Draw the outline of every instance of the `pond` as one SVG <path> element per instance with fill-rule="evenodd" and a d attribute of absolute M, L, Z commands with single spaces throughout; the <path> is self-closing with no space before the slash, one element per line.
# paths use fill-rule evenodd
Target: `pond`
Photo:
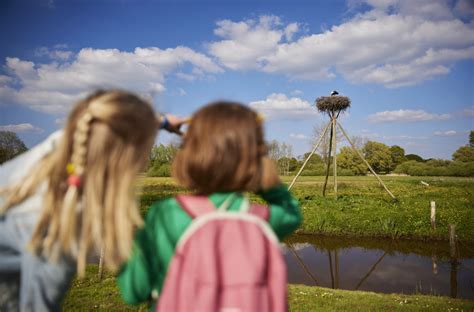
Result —
<path fill-rule="evenodd" d="M 448 242 L 440 242 L 406 241 L 383 239 L 361 239 L 339 238 L 309 235 L 299 235 L 291 237 L 285 241 L 285 258 L 288 268 L 288 279 L 289 283 L 310 285 L 351 290 L 359 290 L 389 293 L 444 295 L 456 298 L 474 299 L 474 246 L 459 244 L 457 255 L 455 259 L 450 257 L 450 247 Z"/>

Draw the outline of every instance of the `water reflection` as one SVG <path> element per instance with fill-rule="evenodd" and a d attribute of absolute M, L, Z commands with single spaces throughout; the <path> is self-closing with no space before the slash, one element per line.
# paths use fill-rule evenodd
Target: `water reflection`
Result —
<path fill-rule="evenodd" d="M 440 295 L 446 295 L 461 298 L 474 299 L 474 255 L 471 248 L 461 246 L 456 259 L 451 259 L 449 246 L 448 242 L 433 242 L 378 240 L 337 238 L 329 237 L 298 235 L 286 240 L 285 256 L 288 267 L 288 278 L 290 283 L 294 283 L 352 290 L 362 290 L 389 293 L 418 293 Z"/>

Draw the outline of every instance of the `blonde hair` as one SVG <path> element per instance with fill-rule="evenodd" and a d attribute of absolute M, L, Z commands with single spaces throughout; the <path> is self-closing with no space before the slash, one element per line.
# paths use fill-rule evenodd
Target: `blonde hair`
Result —
<path fill-rule="evenodd" d="M 273 186 L 279 182 L 273 163 L 267 156 L 267 148 L 264 141 L 261 117 L 251 109 L 239 103 L 229 102 L 216 102 L 202 108 L 193 115 L 188 129 L 183 138 L 183 143 L 174 160 L 172 170 L 173 175 L 181 185 L 194 190 L 202 194 L 209 194 L 220 191 L 249 191 L 253 192 Z"/>
<path fill-rule="evenodd" d="M 29 247 L 35 253 L 53 260 L 60 256 L 70 256 L 77 259 L 77 267 L 79 275 L 84 275 L 87 256 L 93 252 L 98 253 L 103 248 L 105 265 L 112 270 L 116 270 L 128 257 L 132 246 L 134 229 L 143 223 L 137 208 L 134 183 L 137 173 L 144 168 L 158 128 L 158 124 L 151 106 L 135 95 L 123 91 L 114 90 L 110 91 L 98 91 L 76 105 L 69 117 L 59 147 L 44 158 L 22 182 L 9 188 L 9 195 L 3 208 L 5 210 L 21 202 L 33 194 L 43 182 L 47 183 L 43 210 L 33 234 Z"/>

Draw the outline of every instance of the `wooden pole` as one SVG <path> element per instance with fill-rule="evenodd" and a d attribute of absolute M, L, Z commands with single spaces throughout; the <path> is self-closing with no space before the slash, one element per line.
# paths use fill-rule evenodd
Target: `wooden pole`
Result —
<path fill-rule="evenodd" d="M 331 158 L 332 147 L 333 133 L 333 127 L 334 125 L 331 119 L 331 129 L 329 141 L 329 147 L 327 163 L 326 174 L 325 181 L 323 187 L 323 195 L 324 197 L 326 193 L 326 189 L 329 175 Z"/>
<path fill-rule="evenodd" d="M 430 203 L 431 211 L 430 218 L 431 224 L 431 228 L 434 230 L 436 230 L 436 205 L 435 201 L 431 201 Z"/>
<path fill-rule="evenodd" d="M 451 293 L 451 297 L 456 299 L 457 295 L 457 270 L 458 266 L 457 255 L 457 238 L 455 232 L 455 225 L 449 225 L 449 241 L 450 245 L 451 267 L 450 279 Z"/>
<path fill-rule="evenodd" d="M 370 165 L 365 159 L 361 153 L 356 147 L 353 142 L 352 142 L 343 128 L 340 123 L 337 124 L 341 130 L 343 134 L 351 145 L 352 147 L 361 158 L 375 177 L 376 177 L 379 182 L 393 199 L 395 199 L 395 197 L 386 186 L 380 178 L 375 172 Z"/>
<path fill-rule="evenodd" d="M 450 253 L 451 259 L 456 259 L 457 253 L 456 242 L 455 225 L 451 225 L 453 224 L 449 225 L 449 235 Z"/>
<path fill-rule="evenodd" d="M 336 125 L 337 123 L 336 118 L 333 118 L 333 170 L 334 178 L 333 176 L 334 182 L 334 197 L 336 201 L 337 199 L 337 159 L 337 145 L 336 144 L 337 140 Z"/>
<path fill-rule="evenodd" d="M 316 151 L 323 139 L 330 125 L 330 122 L 329 122 L 324 129 L 324 130 L 318 141 L 315 145 L 312 151 L 305 161 L 300 169 L 297 174 L 292 181 L 288 189 L 289 190 L 291 189 L 302 172 L 307 163 L 311 157 Z"/>
<path fill-rule="evenodd" d="M 437 257 L 435 253 L 432 257 L 432 270 L 433 274 L 437 275 L 438 274 Z"/>
<path fill-rule="evenodd" d="M 338 249 L 335 249 L 335 282 L 335 288 L 338 289 L 339 289 L 339 262 Z"/>
<path fill-rule="evenodd" d="M 103 267 L 104 259 L 103 261 L 104 255 L 104 249 L 102 246 L 100 254 L 99 265 L 98 274 L 99 280 L 102 280 L 103 272 Z"/>

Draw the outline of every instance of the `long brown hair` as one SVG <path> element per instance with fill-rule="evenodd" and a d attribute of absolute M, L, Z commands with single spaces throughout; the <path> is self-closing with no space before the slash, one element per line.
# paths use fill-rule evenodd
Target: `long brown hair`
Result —
<path fill-rule="evenodd" d="M 251 109 L 239 103 L 221 101 L 210 104 L 197 111 L 192 117 L 189 127 L 183 138 L 182 148 L 178 152 L 173 163 L 173 176 L 184 186 L 204 195 L 219 191 L 257 191 L 271 184 L 278 183 L 276 174 L 268 174 L 275 168 L 266 155 L 267 150 L 264 140 L 261 117 Z"/>
<path fill-rule="evenodd" d="M 134 227 L 142 225 L 142 220 L 138 211 L 134 191 L 136 175 L 145 165 L 158 128 L 153 110 L 149 104 L 135 95 L 124 91 L 113 90 L 111 91 L 98 91 L 76 104 L 68 119 L 59 147 L 44 158 L 29 174 L 25 180 L 9 189 L 9 195 L 3 208 L 5 210 L 21 202 L 33 194 L 43 182 L 47 183 L 43 209 L 29 246 L 35 253 L 53 259 L 59 256 L 70 256 L 77 259 L 78 271 L 80 275 L 84 274 L 87 256 L 93 252 L 97 253 L 103 248 L 105 264 L 108 268 L 114 270 L 128 258 L 132 245 Z"/>

